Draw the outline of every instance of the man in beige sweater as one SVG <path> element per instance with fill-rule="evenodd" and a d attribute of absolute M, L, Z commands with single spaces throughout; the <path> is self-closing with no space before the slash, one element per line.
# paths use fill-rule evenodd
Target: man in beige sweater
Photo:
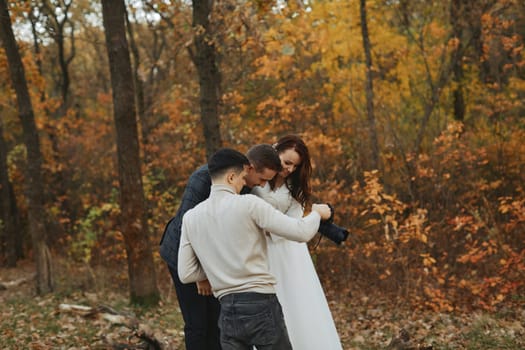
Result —
<path fill-rule="evenodd" d="M 182 283 L 190 283 L 209 279 L 213 293 L 221 302 L 221 314 L 219 320 L 221 343 L 223 350 L 243 349 L 249 350 L 255 345 L 258 350 L 273 349 L 291 349 L 280 305 L 275 295 L 275 280 L 268 269 L 265 235 L 266 231 L 297 241 L 306 242 L 316 234 L 321 219 L 328 219 L 332 212 L 326 204 L 314 204 L 310 214 L 300 219 L 288 217 L 258 197 L 251 195 L 238 195 L 245 184 L 244 179 L 249 162 L 243 154 L 231 149 L 220 149 L 209 159 L 208 166 L 212 182 L 210 197 L 186 213 L 183 219 L 178 261 L 178 273 Z"/>

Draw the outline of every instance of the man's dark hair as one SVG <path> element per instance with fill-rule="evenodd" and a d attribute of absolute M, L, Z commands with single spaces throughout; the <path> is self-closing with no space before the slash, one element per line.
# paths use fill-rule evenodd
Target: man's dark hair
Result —
<path fill-rule="evenodd" d="M 259 144 L 254 146 L 249 149 L 246 155 L 251 163 L 254 167 L 257 172 L 261 172 L 265 168 L 280 172 L 282 169 L 281 161 L 277 152 L 271 145 L 267 144 Z"/>
<path fill-rule="evenodd" d="M 237 172 L 241 172 L 245 166 L 251 165 L 248 158 L 243 154 L 235 150 L 228 148 L 221 148 L 211 156 L 208 162 L 208 169 L 211 179 L 224 175 L 226 171 L 233 169 Z"/>

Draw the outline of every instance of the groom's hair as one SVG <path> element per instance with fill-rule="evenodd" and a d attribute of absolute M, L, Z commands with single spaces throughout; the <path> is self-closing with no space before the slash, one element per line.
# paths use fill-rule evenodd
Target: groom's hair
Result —
<path fill-rule="evenodd" d="M 266 144 L 259 144 L 254 146 L 249 149 L 246 155 L 250 162 L 257 172 L 261 172 L 265 168 L 267 168 L 279 172 L 282 170 L 282 166 L 280 158 L 278 153 L 272 145 Z"/>
<path fill-rule="evenodd" d="M 214 179 L 224 175 L 227 171 L 232 170 L 236 171 L 238 173 L 242 172 L 244 166 L 250 165 L 248 158 L 243 154 L 235 150 L 228 148 L 222 148 L 215 152 L 210 158 L 208 162 L 208 170 L 211 178 Z"/>

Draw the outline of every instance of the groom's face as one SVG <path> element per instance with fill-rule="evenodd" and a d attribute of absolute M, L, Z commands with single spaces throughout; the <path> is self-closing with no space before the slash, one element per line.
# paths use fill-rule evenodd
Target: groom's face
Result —
<path fill-rule="evenodd" d="M 252 188 L 256 186 L 263 186 L 274 177 L 277 173 L 276 171 L 268 168 L 263 168 L 259 173 L 251 164 L 248 168 L 245 178 L 246 182 L 246 186 Z"/>

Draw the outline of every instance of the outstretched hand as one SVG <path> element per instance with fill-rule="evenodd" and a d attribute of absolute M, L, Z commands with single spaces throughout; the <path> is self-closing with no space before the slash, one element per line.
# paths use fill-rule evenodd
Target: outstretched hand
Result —
<path fill-rule="evenodd" d="M 205 280 L 204 280 L 196 282 L 197 286 L 197 290 L 199 295 L 207 296 L 211 296 L 212 294 L 212 290 L 211 285 L 207 279 Z"/>

